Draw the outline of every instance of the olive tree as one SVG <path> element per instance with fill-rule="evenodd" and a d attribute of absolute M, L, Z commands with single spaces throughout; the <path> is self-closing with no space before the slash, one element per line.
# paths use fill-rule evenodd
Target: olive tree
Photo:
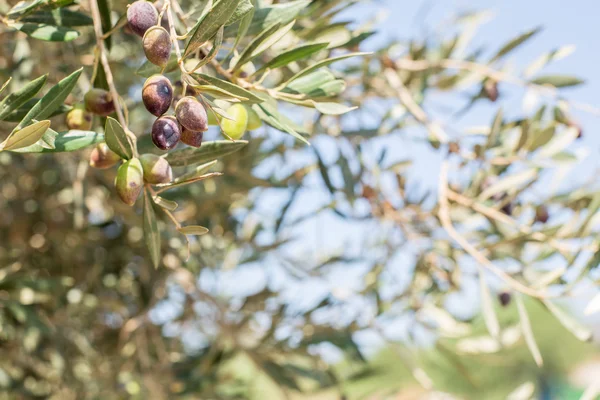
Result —
<path fill-rule="evenodd" d="M 354 397 L 350 384 L 374 376 L 357 338 L 367 332 L 378 335 L 426 390 L 450 390 L 419 362 L 418 350 L 425 336 L 451 354 L 498 353 L 525 343 L 535 364 L 544 365 L 529 314 L 530 304 L 539 303 L 580 340 L 589 341 L 592 333 L 559 305 L 582 281 L 595 282 L 598 253 L 595 225 L 600 198 L 591 184 L 552 193 L 540 189 L 582 161 L 582 128 L 575 119 L 577 111 L 598 113 L 595 108 L 565 98 L 561 88 L 582 84 L 575 76 L 544 74 L 543 67 L 570 52 L 564 47 L 543 54 L 519 74 L 505 68 L 505 60 L 539 31 L 521 32 L 498 49 L 471 48 L 470 39 L 481 14 L 462 15 L 438 35 L 391 42 L 367 53 L 362 43 L 377 32 L 339 17 L 358 0 L 295 0 L 111 1 L 32 0 L 15 4 L 0 3 L 2 28 L 0 127 L 2 216 L 0 220 L 0 386 L 9 397 L 96 398 L 287 398 L 303 392 L 309 396 Z M 432 189 L 414 184 L 415 153 L 400 157 L 402 147 L 413 142 L 426 149 L 436 181 Z M 503 112 L 503 94 L 515 87 L 541 100 L 535 112 Z M 480 102 L 494 104 L 488 127 L 453 127 L 456 113 L 467 113 Z M 466 95 L 471 98 L 466 106 L 454 101 L 440 113 L 435 97 Z M 457 300 L 481 305 L 467 315 L 453 307 Z M 324 361 L 333 348 L 346 359 L 340 366 Z M 472 339 L 480 317 L 488 332 L 478 343 Z M 394 384 L 376 391 L 382 397 L 402 389 Z M 402 339 L 395 338 L 388 329 L 400 326 L 406 331 Z M 515 318 L 497 316 L 502 308 L 515 308 Z M 585 310 L 590 314 L 599 310 L 597 298 Z"/>

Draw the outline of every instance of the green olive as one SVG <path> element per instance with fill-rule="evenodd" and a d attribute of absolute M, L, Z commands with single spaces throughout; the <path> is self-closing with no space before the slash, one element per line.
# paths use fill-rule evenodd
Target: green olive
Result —
<path fill-rule="evenodd" d="M 261 127 L 262 125 L 262 121 L 256 112 L 251 108 L 247 108 L 248 113 L 248 117 L 247 130 L 252 131 L 257 129 Z"/>
<path fill-rule="evenodd" d="M 235 140 L 240 139 L 244 134 L 247 128 L 248 120 L 248 113 L 246 108 L 241 104 L 236 104 L 227 109 L 227 114 L 234 120 L 223 118 L 221 122 L 221 127 L 226 135 L 230 137 Z"/>

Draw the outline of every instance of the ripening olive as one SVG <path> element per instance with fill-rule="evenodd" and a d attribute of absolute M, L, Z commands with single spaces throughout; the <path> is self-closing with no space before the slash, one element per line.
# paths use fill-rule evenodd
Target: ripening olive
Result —
<path fill-rule="evenodd" d="M 127 13 L 127 19 L 129 26 L 133 32 L 142 37 L 148 29 L 157 24 L 158 18 L 158 12 L 152 3 L 142 0 L 138 0 L 129 6 Z"/>
<path fill-rule="evenodd" d="M 261 127 L 262 125 L 262 121 L 256 112 L 251 108 L 247 108 L 248 116 L 247 130 L 252 131 L 257 129 Z"/>
<path fill-rule="evenodd" d="M 65 122 L 69 130 L 84 130 L 89 131 L 92 127 L 93 119 L 93 115 L 87 111 L 86 112 L 85 108 L 81 105 L 76 106 L 66 114 L 66 118 Z"/>
<path fill-rule="evenodd" d="M 168 183 L 172 181 L 172 169 L 167 160 L 164 158 L 154 154 L 144 154 L 140 156 L 140 161 L 143 169 L 144 179 L 147 183 L 156 184 Z"/>
<path fill-rule="evenodd" d="M 106 169 L 111 167 L 116 164 L 121 160 L 120 156 L 115 153 L 111 150 L 108 147 L 105 143 L 100 143 L 95 146 L 90 155 L 90 161 L 89 163 L 91 167 L 99 169 Z"/>
<path fill-rule="evenodd" d="M 502 306 L 505 307 L 509 305 L 511 301 L 511 294 L 507 292 L 501 292 L 498 296 L 499 301 Z"/>
<path fill-rule="evenodd" d="M 538 222 L 545 223 L 548 221 L 549 217 L 549 213 L 547 207 L 543 205 L 541 205 L 536 208 L 535 215 L 535 222 Z"/>
<path fill-rule="evenodd" d="M 200 147 L 202 143 L 203 137 L 203 132 L 197 132 L 191 131 L 185 128 L 183 128 L 181 134 L 181 141 L 186 144 L 193 147 Z"/>
<path fill-rule="evenodd" d="M 115 184 L 117 193 L 122 201 L 126 204 L 132 206 L 140 194 L 143 188 L 143 171 L 140 159 L 134 158 L 127 161 L 120 166 L 117 172 L 116 180 Z"/>
<path fill-rule="evenodd" d="M 207 121 L 208 119 L 206 111 L 201 103 L 195 98 L 191 96 L 187 96 L 178 101 L 175 108 L 175 112 L 177 119 L 182 126 L 189 130 L 196 132 L 202 132 L 208 130 L 208 125 Z"/>
<path fill-rule="evenodd" d="M 161 75 L 154 75 L 149 77 L 144 84 L 142 91 L 142 100 L 147 110 L 152 114 L 158 117 L 167 112 L 170 107 L 173 95 L 173 89 L 169 80 L 169 79 Z"/>
<path fill-rule="evenodd" d="M 154 26 L 147 30 L 143 38 L 143 48 L 147 59 L 152 63 L 163 68 L 168 63 L 171 51 L 171 39 L 167 30 L 159 26 Z"/>
<path fill-rule="evenodd" d="M 180 140 L 181 130 L 176 118 L 172 116 L 162 116 L 155 121 L 152 127 L 152 141 L 159 149 L 166 150 L 174 148 Z"/>
<path fill-rule="evenodd" d="M 86 110 L 98 115 L 103 116 L 107 116 L 115 111 L 115 105 L 112 97 L 110 93 L 106 90 L 97 88 L 93 88 L 86 93 L 84 97 L 84 101 Z"/>
<path fill-rule="evenodd" d="M 248 120 L 248 113 L 246 109 L 243 105 L 239 104 L 235 104 L 226 110 L 228 115 L 234 120 L 223 118 L 221 121 L 221 127 L 226 135 L 230 137 L 235 140 L 240 139 L 244 134 L 247 128 Z"/>

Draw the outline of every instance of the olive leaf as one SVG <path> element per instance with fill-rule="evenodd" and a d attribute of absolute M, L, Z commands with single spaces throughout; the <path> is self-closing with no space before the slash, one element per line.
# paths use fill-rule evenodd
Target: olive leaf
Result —
<path fill-rule="evenodd" d="M 8 115 L 14 110 L 15 110 L 24 104 L 34 96 L 44 85 L 47 79 L 47 75 L 43 75 L 28 83 L 19 90 L 6 96 L 0 103 L 0 120 L 5 120 Z"/>
<path fill-rule="evenodd" d="M 82 13 L 63 8 L 48 11 L 46 10 L 35 12 L 21 19 L 24 22 L 53 25 L 67 27 L 74 27 L 92 25 L 93 21 L 92 18 Z"/>
<path fill-rule="evenodd" d="M 230 25 L 238 21 L 243 18 L 254 9 L 254 7 L 250 0 L 241 0 L 232 14 L 225 25 Z"/>
<path fill-rule="evenodd" d="M 212 9 L 199 20 L 192 29 L 191 37 L 186 46 L 183 57 L 186 57 L 194 52 L 208 40 L 213 37 L 222 26 L 226 25 L 227 21 L 232 17 L 232 10 L 236 9 L 241 0 L 219 0 L 213 5 Z"/>
<path fill-rule="evenodd" d="M 40 140 L 41 138 L 50 126 L 50 120 L 45 120 L 43 121 L 39 121 L 24 128 L 13 131 L 5 141 L 0 144 L 0 150 L 13 150 L 22 148 L 33 144 Z"/>
<path fill-rule="evenodd" d="M 243 140 L 234 141 L 224 140 L 207 142 L 204 142 L 200 148 L 187 148 L 170 152 L 164 157 L 172 167 L 192 165 L 203 163 L 222 157 L 240 150 L 248 144 L 248 142 Z"/>
<path fill-rule="evenodd" d="M 40 99 L 38 98 L 32 98 L 6 116 L 3 120 L 8 122 L 12 122 L 19 123 L 31 109 Z M 69 105 L 62 104 L 47 117 L 49 118 L 69 112 L 73 107 Z"/>
<path fill-rule="evenodd" d="M 163 198 L 159 196 L 153 196 L 153 201 L 159 206 L 169 211 L 173 211 L 177 209 L 178 205 L 176 202 L 169 200 Z"/>
<path fill-rule="evenodd" d="M 161 243 L 160 238 L 160 231 L 159 233 L 155 212 L 152 205 L 153 203 L 152 196 L 148 188 L 144 189 L 143 218 L 143 225 L 144 237 L 146 245 L 150 254 L 151 259 L 154 266 L 156 269 L 158 267 L 160 260 Z"/>
<path fill-rule="evenodd" d="M 357 109 L 359 107 L 350 107 L 342 104 L 327 102 L 316 102 L 311 100 L 312 103 L 317 110 L 323 114 L 330 115 L 341 115 Z"/>
<path fill-rule="evenodd" d="M 99 143 L 104 142 L 104 135 L 96 132 L 90 131 L 71 130 L 71 131 L 58 133 L 55 139 L 54 148 L 50 149 L 44 147 L 38 143 L 35 143 L 29 146 L 17 149 L 12 151 L 23 153 L 46 153 L 69 152 L 76 151 Z"/>
<path fill-rule="evenodd" d="M 356 52 L 354 53 L 350 53 L 340 56 L 329 58 L 321 61 L 309 66 L 292 76 L 288 81 L 281 85 L 281 87 L 288 86 L 291 82 L 304 76 L 318 69 L 339 61 L 354 57 L 363 56 L 371 53 L 365 52 Z"/>
<path fill-rule="evenodd" d="M 208 83 L 232 95 L 232 97 L 237 97 L 246 101 L 253 103 L 260 103 L 264 101 L 262 99 L 251 92 L 237 85 L 227 81 L 208 75 L 200 73 L 196 73 L 191 75 L 200 82 L 203 81 Z"/>
<path fill-rule="evenodd" d="M 246 35 L 251 36 L 256 35 L 277 24 L 284 25 L 295 19 L 311 2 L 311 0 L 296 0 L 280 4 L 275 4 L 255 10 L 253 18 L 247 29 Z M 232 25 L 226 29 L 225 34 L 226 37 L 233 37 L 237 35 L 238 31 L 238 25 Z"/>
<path fill-rule="evenodd" d="M 295 23 L 295 19 L 285 26 L 275 25 L 261 33 L 252 41 L 236 59 L 235 63 L 233 66 L 233 71 L 237 70 L 279 41 L 283 36 L 289 32 Z"/>
<path fill-rule="evenodd" d="M 44 24 L 32 23 L 12 23 L 10 26 L 20 31 L 25 33 L 29 36 L 36 39 L 47 41 L 67 42 L 75 39 L 81 35 L 77 30 L 67 27 Z"/>
<path fill-rule="evenodd" d="M 6 89 L 12 80 L 12 77 L 9 77 L 7 81 L 0 87 L 0 94 Z"/>
<path fill-rule="evenodd" d="M 107 117 L 105 128 L 105 140 L 108 147 L 122 158 L 127 160 L 133 158 L 133 151 L 131 145 L 123 128 L 118 121 L 111 117 Z"/>
<path fill-rule="evenodd" d="M 97 2 L 98 8 L 100 15 L 102 31 L 104 33 L 106 33 L 112 29 L 111 14 L 111 5 L 109 0 L 96 0 Z M 108 50 L 112 49 L 111 48 L 112 42 L 112 36 L 108 36 L 105 40 L 105 43 Z"/>
<path fill-rule="evenodd" d="M 539 85 L 549 85 L 558 88 L 577 86 L 586 82 L 581 79 L 574 76 L 562 75 L 543 75 L 531 80 L 531 83 Z"/>
<path fill-rule="evenodd" d="M 18 127 L 22 127 L 26 125 L 34 119 L 45 119 L 52 115 L 53 112 L 63 105 L 64 101 L 71 92 L 84 68 L 80 68 L 65 78 L 60 81 L 54 86 L 33 106 L 20 123 Z"/>
<path fill-rule="evenodd" d="M 328 43 L 315 43 L 309 44 L 301 45 L 291 50 L 282 53 L 275 57 L 270 61 L 265 64 L 254 73 L 255 75 L 268 69 L 274 69 L 282 67 L 292 62 L 303 59 L 324 49 L 328 46 Z"/>
<path fill-rule="evenodd" d="M 539 26 L 537 28 L 527 31 L 511 40 L 499 49 L 497 53 L 491 58 L 490 63 L 495 61 L 501 58 L 517 48 L 542 30 Z"/>
<path fill-rule="evenodd" d="M 536 363 L 540 368 L 543 364 L 543 360 L 532 330 L 531 325 L 528 314 L 523 301 L 520 293 L 516 293 L 515 297 L 516 299 L 517 307 L 520 320 L 521 329 L 530 352 Z"/>
<path fill-rule="evenodd" d="M 190 226 L 186 226 L 178 228 L 179 232 L 185 235 L 203 235 L 209 232 L 209 229 L 201 226 L 191 225 Z"/>

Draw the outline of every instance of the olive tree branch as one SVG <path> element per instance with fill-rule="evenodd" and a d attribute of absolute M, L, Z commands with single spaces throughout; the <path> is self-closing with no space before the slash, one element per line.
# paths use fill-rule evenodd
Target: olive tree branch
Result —
<path fill-rule="evenodd" d="M 514 290 L 539 299 L 543 299 L 551 297 L 547 294 L 531 288 L 521 283 L 505 272 L 497 267 L 482 253 L 454 228 L 449 212 L 448 187 L 448 161 L 444 160 L 441 167 L 439 180 L 438 193 L 438 204 L 439 208 L 438 215 L 442 226 L 449 236 L 465 250 L 478 264 L 478 268 L 484 267 L 502 280 Z"/>
<path fill-rule="evenodd" d="M 106 49 L 104 44 L 101 23 L 101 19 L 99 9 L 96 0 L 90 0 L 90 7 L 92 14 L 94 28 L 96 39 L 96 43 L 99 53 L 98 55 L 104 69 L 109 90 L 115 106 L 115 110 L 119 121 L 127 135 L 133 150 L 134 157 L 138 157 L 137 144 L 136 146 L 137 139 L 135 135 L 129 130 L 119 103 L 119 95 L 116 89 L 110 65 L 108 61 Z"/>
<path fill-rule="evenodd" d="M 471 61 L 454 59 L 444 59 L 435 61 L 423 60 L 415 60 L 403 58 L 395 61 L 395 67 L 400 70 L 417 71 L 423 71 L 434 68 L 441 68 L 462 70 L 469 71 L 475 74 L 490 78 L 498 82 L 504 82 L 523 87 L 535 89 L 545 95 L 554 98 L 559 98 L 560 94 L 556 87 L 548 85 L 542 85 L 530 82 L 493 68 L 486 65 Z M 578 109 L 600 117 L 600 108 L 584 103 L 568 100 L 569 104 Z"/>

